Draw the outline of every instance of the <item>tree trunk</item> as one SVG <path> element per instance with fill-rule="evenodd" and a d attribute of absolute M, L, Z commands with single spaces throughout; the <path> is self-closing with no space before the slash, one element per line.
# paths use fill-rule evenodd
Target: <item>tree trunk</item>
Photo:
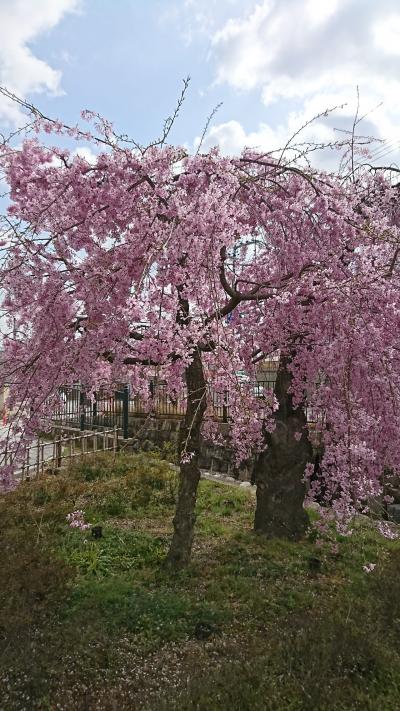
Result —
<path fill-rule="evenodd" d="M 292 396 L 288 391 L 292 382 L 292 375 L 288 369 L 289 359 L 281 356 L 275 387 L 275 394 L 280 407 L 275 414 L 276 429 L 271 433 L 266 432 L 267 449 L 259 454 L 254 468 L 254 479 L 257 486 L 257 503 L 254 524 L 254 531 L 270 538 L 274 537 L 298 540 L 304 535 L 309 523 L 308 515 L 303 508 L 306 486 L 302 481 L 306 464 L 313 459 L 312 447 L 308 435 L 306 416 L 302 405 L 294 410 Z M 297 433 L 301 434 L 301 439 L 296 438 Z"/>
<path fill-rule="evenodd" d="M 180 476 L 177 505 L 173 521 L 174 531 L 169 551 L 165 563 L 172 568 L 182 568 L 189 563 L 194 535 L 196 495 L 200 476 L 199 460 L 200 454 L 200 432 L 206 405 L 206 386 L 200 352 L 194 351 L 192 362 L 186 367 L 185 376 L 187 391 L 187 403 L 185 416 L 180 428 L 178 448 L 181 460 L 180 469 Z"/>

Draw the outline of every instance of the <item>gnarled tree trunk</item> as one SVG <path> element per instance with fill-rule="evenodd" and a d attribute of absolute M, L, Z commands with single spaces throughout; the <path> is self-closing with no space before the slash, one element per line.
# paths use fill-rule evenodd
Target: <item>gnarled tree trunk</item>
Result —
<path fill-rule="evenodd" d="M 280 406 L 275 415 L 276 428 L 272 433 L 266 432 L 267 449 L 259 454 L 254 468 L 254 479 L 257 486 L 257 503 L 254 524 L 255 532 L 271 537 L 276 537 L 297 540 L 303 536 L 309 524 L 308 516 L 303 507 L 306 488 L 302 481 L 306 464 L 311 461 L 313 456 L 311 443 L 308 437 L 306 417 L 303 406 L 294 409 L 292 395 L 289 391 L 292 381 L 292 375 L 288 369 L 289 359 L 281 355 L 275 387 L 275 394 Z"/>
<path fill-rule="evenodd" d="M 181 458 L 178 496 L 175 514 L 173 521 L 174 531 L 166 562 L 170 567 L 179 568 L 186 566 L 190 559 L 194 533 L 196 496 L 200 475 L 199 461 L 200 453 L 200 432 L 206 405 L 206 386 L 200 352 L 196 350 L 193 355 L 193 361 L 186 367 L 185 375 L 187 390 L 187 404 L 185 416 L 180 428 L 178 450 Z"/>

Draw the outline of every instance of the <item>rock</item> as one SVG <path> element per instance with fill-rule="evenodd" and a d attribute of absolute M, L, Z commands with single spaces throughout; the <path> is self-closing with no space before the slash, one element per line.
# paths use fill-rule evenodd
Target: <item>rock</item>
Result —
<path fill-rule="evenodd" d="M 389 504 L 387 507 L 387 511 L 389 520 L 394 522 L 396 523 L 400 523 L 400 504 Z"/>
<path fill-rule="evenodd" d="M 245 481 L 240 483 L 240 487 L 247 488 L 251 487 L 251 483 L 249 481 Z"/>
<path fill-rule="evenodd" d="M 310 571 L 314 573 L 318 573 L 321 572 L 321 566 L 322 564 L 320 559 L 316 557 L 310 557 L 308 561 Z"/>
<path fill-rule="evenodd" d="M 322 507 L 321 506 L 318 502 L 312 501 L 305 503 L 303 508 L 312 510 L 320 513 Z"/>
<path fill-rule="evenodd" d="M 211 624 L 203 622 L 200 622 L 195 625 L 194 634 L 197 639 L 202 640 L 208 639 L 212 635 L 217 631 L 215 626 Z"/>

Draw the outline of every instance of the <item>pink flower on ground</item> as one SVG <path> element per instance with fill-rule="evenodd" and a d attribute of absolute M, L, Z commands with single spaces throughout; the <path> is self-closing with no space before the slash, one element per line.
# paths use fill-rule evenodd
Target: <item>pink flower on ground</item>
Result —
<path fill-rule="evenodd" d="M 373 571 L 375 569 L 376 565 L 375 563 L 369 563 L 365 565 L 363 565 L 363 568 L 364 572 L 369 573 Z"/>
<path fill-rule="evenodd" d="M 395 540 L 399 538 L 399 533 L 391 527 L 388 523 L 381 521 L 377 523 L 377 528 L 381 535 L 390 540 Z"/>
<path fill-rule="evenodd" d="M 82 531 L 87 530 L 91 528 L 91 524 L 85 522 L 84 516 L 85 512 L 82 510 L 76 510 L 66 516 L 66 520 L 71 528 L 77 528 Z"/>

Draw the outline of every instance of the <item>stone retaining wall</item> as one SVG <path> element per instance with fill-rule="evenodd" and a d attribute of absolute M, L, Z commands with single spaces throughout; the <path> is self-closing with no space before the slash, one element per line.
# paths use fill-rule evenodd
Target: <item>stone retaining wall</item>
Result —
<path fill-rule="evenodd" d="M 155 446 L 161 448 L 169 442 L 177 447 L 178 436 L 181 420 L 170 418 L 163 419 L 150 417 L 145 419 L 141 418 L 130 418 L 129 424 L 132 435 L 130 439 L 125 441 L 125 447 L 131 451 L 148 450 Z M 210 471 L 222 473 L 242 481 L 247 481 L 251 480 L 252 461 L 246 462 L 237 467 L 234 462 L 233 450 L 229 446 L 217 445 L 212 442 L 203 439 L 201 446 L 200 468 Z M 229 424 L 219 423 L 221 437 L 226 438 L 229 432 Z"/>

